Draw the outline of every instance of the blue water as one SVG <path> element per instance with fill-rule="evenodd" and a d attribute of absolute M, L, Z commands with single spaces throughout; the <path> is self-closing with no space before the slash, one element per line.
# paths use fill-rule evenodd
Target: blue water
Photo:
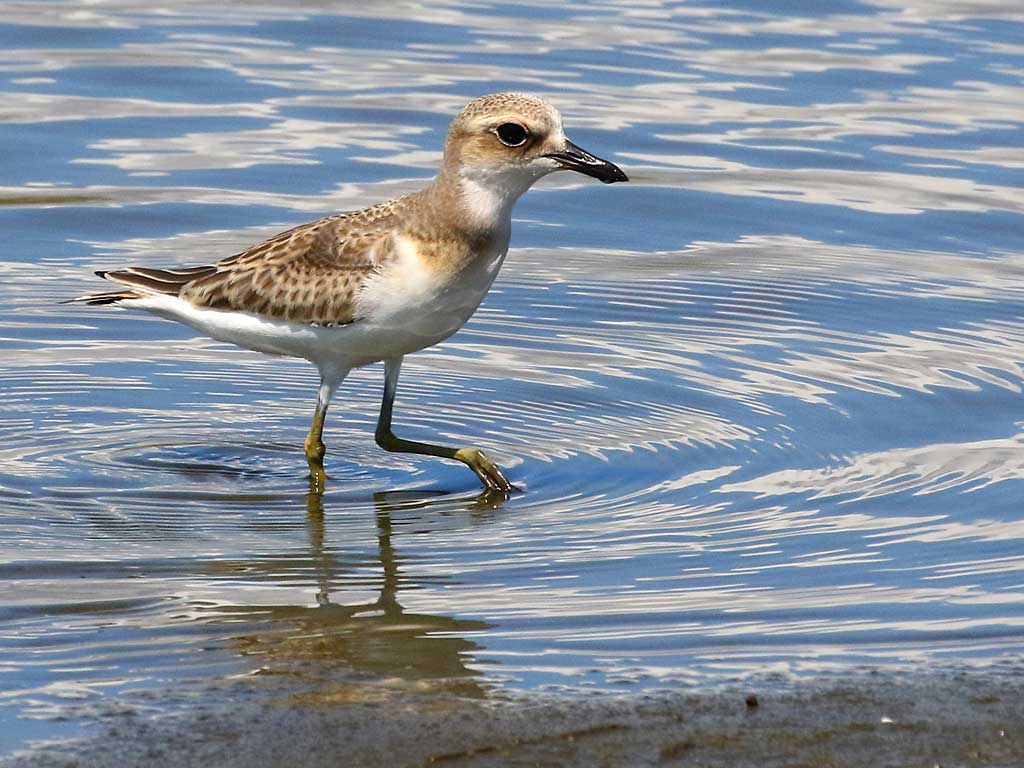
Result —
<path fill-rule="evenodd" d="M 438 4 L 425 8 L 321 3 L 307 13 L 292 6 L 122 2 L 103 4 L 11 3 L 0 26 L 0 215 L 5 233 L 0 275 L 0 753 L 68 734 L 125 708 L 147 715 L 218 698 L 229 681 L 290 678 L 300 687 L 386 685 L 490 697 L 510 692 L 651 691 L 882 672 L 1019 664 L 1024 654 L 1024 148 L 1024 16 L 1015 3 L 712 3 Z M 571 139 L 624 167 L 632 183 L 607 187 L 566 173 L 547 179 L 518 203 L 511 254 L 491 295 L 468 327 L 443 345 L 407 358 L 395 413 L 399 435 L 484 446 L 524 491 L 500 505 L 483 500 L 465 467 L 380 452 L 372 438 L 382 377 L 379 366 L 352 374 L 327 421 L 329 492 L 309 500 L 301 447 L 315 398 L 315 372 L 307 364 L 235 350 L 153 317 L 55 302 L 102 287 L 90 270 L 128 264 L 159 266 L 211 263 L 291 225 L 414 190 L 433 176 L 448 121 L 472 96 L 509 89 L 539 93 L 560 107 Z"/>

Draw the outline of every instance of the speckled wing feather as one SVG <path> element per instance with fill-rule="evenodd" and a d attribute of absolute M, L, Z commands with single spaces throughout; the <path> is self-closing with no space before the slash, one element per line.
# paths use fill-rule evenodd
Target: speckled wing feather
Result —
<path fill-rule="evenodd" d="M 282 233 L 248 250 L 217 263 L 215 272 L 198 278 L 184 285 L 179 295 L 197 306 L 214 309 L 249 312 L 292 322 L 325 325 L 347 324 L 355 319 L 356 300 L 365 280 L 393 257 L 392 232 L 396 211 L 402 200 L 377 205 L 357 212 L 324 218 Z"/>
<path fill-rule="evenodd" d="M 400 199 L 355 212 L 327 217 L 281 233 L 245 251 L 212 265 L 174 270 L 161 270 L 132 267 L 100 274 L 105 277 L 143 291 L 176 295 L 198 307 L 253 313 L 279 320 L 328 326 L 346 324 L 355 320 L 356 300 L 365 280 L 393 257 L 392 232 L 396 213 L 405 200 Z"/>

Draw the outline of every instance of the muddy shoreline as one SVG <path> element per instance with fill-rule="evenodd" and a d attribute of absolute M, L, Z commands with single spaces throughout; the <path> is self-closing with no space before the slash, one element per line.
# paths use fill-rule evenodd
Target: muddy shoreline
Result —
<path fill-rule="evenodd" d="M 130 768 L 137 766 L 255 768 L 301 765 L 311 768 L 343 766 L 666 766 L 834 766 L 844 768 L 895 766 L 1018 766 L 1024 764 L 1024 681 L 1019 673 L 996 674 L 971 671 L 917 676 L 870 675 L 848 680 L 796 684 L 782 688 L 748 688 L 629 697 L 570 697 L 526 696 L 496 701 L 361 685 L 240 698 L 234 706 L 199 706 L 183 714 L 153 718 L 124 714 L 98 726 L 88 737 L 46 745 L 0 760 L 2 768 Z"/>

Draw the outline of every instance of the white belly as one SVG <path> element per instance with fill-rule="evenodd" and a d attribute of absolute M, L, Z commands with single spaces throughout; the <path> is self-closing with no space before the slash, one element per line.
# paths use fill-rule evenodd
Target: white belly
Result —
<path fill-rule="evenodd" d="M 334 327 L 324 327 L 271 319 L 254 314 L 199 308 L 178 297 L 157 295 L 122 302 L 124 306 L 144 309 L 163 317 L 184 323 L 212 338 L 264 353 L 305 358 L 322 368 L 331 367 L 344 370 L 407 354 L 440 342 L 460 329 L 476 310 L 496 277 L 505 256 L 505 250 L 477 259 L 454 280 L 447 280 L 423 266 L 414 253 L 399 258 L 382 273 L 371 278 L 360 297 L 356 323 Z"/>

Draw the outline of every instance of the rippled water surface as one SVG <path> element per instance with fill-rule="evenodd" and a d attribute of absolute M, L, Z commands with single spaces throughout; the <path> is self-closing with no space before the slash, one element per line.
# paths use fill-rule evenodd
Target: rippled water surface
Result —
<path fill-rule="evenodd" d="M 0 273 L 0 750 L 10 750 L 126 706 L 158 713 L 216 693 L 218 684 L 263 673 L 307 687 L 389 684 L 486 696 L 519 691 L 648 690 L 930 665 L 1016 665 L 1024 652 L 1024 191 L 1024 12 L 1011 0 L 796 3 L 579 3 L 246 4 L 110 2 L 0 4 L 0 211 L 4 235 Z M 574 141 L 623 165 L 633 183 L 608 187 L 566 173 L 547 180 L 518 203 L 510 257 L 490 297 L 466 329 L 442 345 L 407 358 L 397 404 L 398 434 L 485 446 L 524 491 L 502 504 L 485 503 L 465 467 L 380 452 L 371 438 L 383 376 L 379 365 L 351 375 L 327 423 L 329 492 L 308 500 L 302 446 L 317 383 L 310 365 L 236 350 L 147 315 L 54 303 L 102 286 L 89 271 L 128 263 L 153 266 L 211 263 L 293 224 L 412 190 L 432 176 L 448 120 L 470 97 L 505 88 L 541 93 L 560 107 Z"/>

